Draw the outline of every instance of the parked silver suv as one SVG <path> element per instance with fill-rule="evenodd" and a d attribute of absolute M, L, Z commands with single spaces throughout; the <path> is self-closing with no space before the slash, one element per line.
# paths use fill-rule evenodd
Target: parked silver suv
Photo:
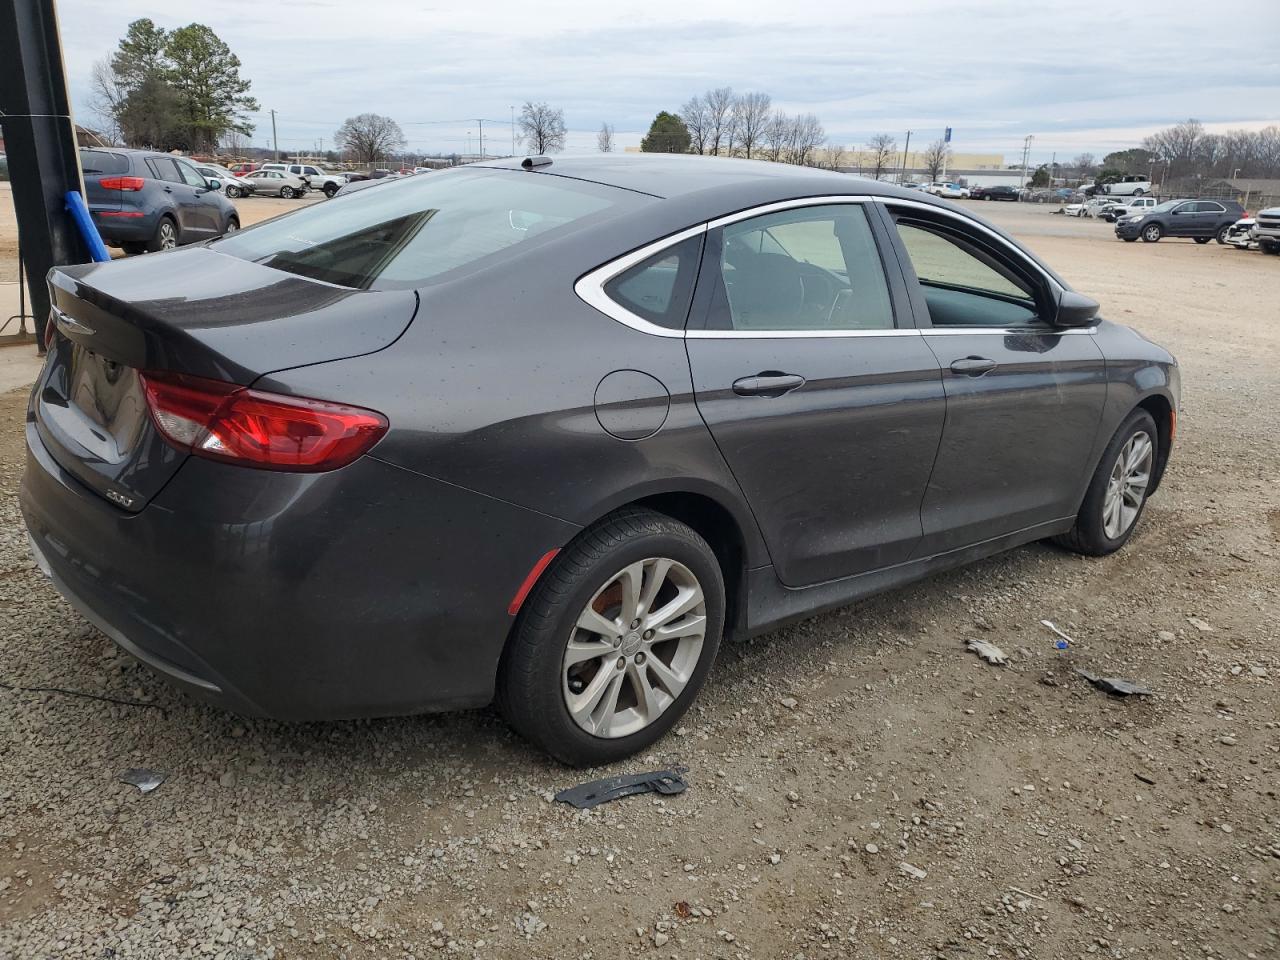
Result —
<path fill-rule="evenodd" d="M 1265 253 L 1280 254 L 1280 207 L 1273 207 L 1257 212 L 1256 221 L 1251 230 L 1251 238 L 1258 243 L 1260 249 Z"/>

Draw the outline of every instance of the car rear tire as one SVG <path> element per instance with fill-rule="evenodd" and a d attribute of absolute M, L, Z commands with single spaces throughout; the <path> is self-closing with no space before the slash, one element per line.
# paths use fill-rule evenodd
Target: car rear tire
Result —
<path fill-rule="evenodd" d="M 146 242 L 140 241 L 126 241 L 120 244 L 125 254 L 131 256 L 146 253 L 148 248 Z"/>
<path fill-rule="evenodd" d="M 1163 228 L 1157 223 L 1153 223 L 1143 228 L 1141 232 L 1141 237 L 1144 242 L 1153 243 L 1157 242 L 1163 237 Z"/>
<path fill-rule="evenodd" d="M 1227 245 L 1231 227 L 1231 225 L 1224 225 L 1218 232 L 1216 236 L 1217 242 L 1221 245 Z"/>
<path fill-rule="evenodd" d="M 1067 533 L 1054 538 L 1056 543 L 1075 552 L 1092 556 L 1103 556 L 1118 550 L 1130 539 L 1145 507 L 1159 453 L 1159 438 L 1153 418 L 1144 408 L 1132 411 L 1118 429 L 1100 459 L 1072 529 Z"/>
<path fill-rule="evenodd" d="M 715 658 L 722 633 L 725 604 L 724 579 L 712 548 L 691 528 L 663 514 L 640 508 L 623 508 L 580 533 L 547 568 L 522 607 L 498 671 L 497 702 L 500 712 L 518 733 L 567 765 L 598 765 L 622 759 L 656 742 L 680 719 L 701 688 Z"/>
<path fill-rule="evenodd" d="M 1273 240 L 1261 239 L 1259 242 L 1259 248 L 1263 254 L 1273 255 L 1280 254 L 1280 244 L 1276 244 Z"/>
<path fill-rule="evenodd" d="M 294 197 L 295 193 L 292 187 L 288 186 L 281 187 L 280 196 L 284 199 L 291 199 Z"/>
<path fill-rule="evenodd" d="M 224 236 L 230 234 L 237 233 L 240 229 L 240 224 L 237 218 L 233 216 L 229 219 L 223 234 Z"/>
<path fill-rule="evenodd" d="M 1140 197 L 1144 195 L 1145 191 L 1139 188 L 1139 189 L 1134 190 L 1132 196 L 1136 197 Z"/>
<path fill-rule="evenodd" d="M 151 239 L 146 244 L 146 251 L 151 252 L 173 249 L 178 245 L 178 232 L 176 224 L 173 219 L 167 216 L 162 216 Z"/>
<path fill-rule="evenodd" d="M 1194 239 L 1195 243 L 1201 245 L 1209 243 L 1212 238 L 1204 237 L 1196 237 Z"/>

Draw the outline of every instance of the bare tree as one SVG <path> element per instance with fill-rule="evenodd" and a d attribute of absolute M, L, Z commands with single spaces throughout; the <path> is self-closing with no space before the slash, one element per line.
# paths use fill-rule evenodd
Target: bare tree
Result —
<path fill-rule="evenodd" d="M 706 102 L 701 95 L 690 98 L 681 109 L 680 116 L 689 131 L 693 150 L 700 155 L 705 153 L 707 144 L 710 121 L 708 108 Z"/>
<path fill-rule="evenodd" d="M 846 147 L 842 144 L 835 142 L 832 138 L 828 138 L 823 148 L 820 166 L 831 171 L 838 171 L 846 164 L 847 158 Z"/>
<path fill-rule="evenodd" d="M 550 107 L 546 102 L 536 103 L 527 100 L 523 106 L 518 122 L 522 133 L 522 139 L 528 144 L 533 155 L 541 155 L 558 152 L 564 149 L 567 132 L 562 109 Z"/>
<path fill-rule="evenodd" d="M 112 66 L 110 58 L 104 58 L 94 63 L 91 73 L 91 86 L 89 109 L 93 124 L 110 146 L 123 143 L 119 120 L 120 111 L 128 92 L 122 85 Z"/>
<path fill-rule="evenodd" d="M 220 149 L 227 154 L 237 157 L 243 156 L 250 143 L 248 136 L 237 130 L 228 130 L 222 137 L 220 143 Z"/>
<path fill-rule="evenodd" d="M 1191 119 L 1146 138 L 1143 142 L 1144 147 L 1168 162 L 1168 179 L 1187 176 L 1197 171 L 1197 155 L 1203 146 L 1206 135 L 1203 125 L 1199 120 Z"/>
<path fill-rule="evenodd" d="M 769 161 L 778 162 L 784 159 L 791 126 L 791 118 L 783 112 L 779 111 L 772 114 L 764 125 L 761 136 L 762 153 Z"/>
<path fill-rule="evenodd" d="M 892 170 L 896 154 L 896 139 L 890 135 L 881 133 L 874 136 L 868 141 L 867 150 L 870 160 L 869 165 L 872 169 L 872 175 L 875 180 L 880 180 L 883 174 Z"/>
<path fill-rule="evenodd" d="M 357 161 L 373 167 L 379 160 L 404 147 L 406 142 L 399 125 L 392 118 L 370 113 L 347 118 L 336 132 L 334 138 L 338 148 L 346 151 Z"/>
<path fill-rule="evenodd" d="M 608 153 L 613 151 L 614 143 L 614 128 L 608 123 L 604 121 L 597 135 L 597 145 L 599 152 Z"/>
<path fill-rule="evenodd" d="M 926 149 L 921 157 L 924 166 L 929 175 L 929 181 L 936 181 L 949 160 L 951 155 L 950 148 L 942 138 L 931 143 Z"/>
<path fill-rule="evenodd" d="M 798 115 L 790 121 L 787 144 L 787 161 L 799 165 L 815 165 L 815 152 L 825 139 L 825 131 L 816 115 L 811 113 Z"/>
<path fill-rule="evenodd" d="M 708 91 L 704 96 L 708 117 L 708 144 L 713 155 L 719 155 L 722 145 L 732 141 L 733 111 L 735 98 L 731 87 L 722 87 Z"/>
<path fill-rule="evenodd" d="M 737 120 L 737 139 L 741 146 L 747 159 L 751 159 L 753 151 L 762 143 L 765 125 L 769 122 L 771 113 L 771 97 L 765 93 L 752 92 L 744 94 L 738 98 L 735 110 L 735 116 Z"/>

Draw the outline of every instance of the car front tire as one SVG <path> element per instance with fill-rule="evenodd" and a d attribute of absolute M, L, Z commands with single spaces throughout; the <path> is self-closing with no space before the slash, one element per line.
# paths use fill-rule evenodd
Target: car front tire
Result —
<path fill-rule="evenodd" d="M 1153 223 L 1143 228 L 1141 232 L 1141 237 L 1144 242 L 1153 243 L 1157 242 L 1163 237 L 1163 229 L 1158 223 Z"/>
<path fill-rule="evenodd" d="M 235 199 L 241 196 L 241 192 L 239 188 L 229 184 L 225 189 L 226 196 L 231 199 Z"/>
<path fill-rule="evenodd" d="M 1059 545 L 1078 553 L 1093 556 L 1104 556 L 1121 548 L 1132 536 L 1146 504 L 1159 454 L 1159 437 L 1154 420 L 1146 410 L 1139 408 L 1130 413 L 1118 429 L 1100 459 L 1072 529 L 1067 533 L 1054 538 Z"/>
<path fill-rule="evenodd" d="M 602 764 L 620 760 L 655 743 L 680 719 L 701 688 L 715 658 L 723 629 L 725 602 L 724 579 L 712 548 L 690 527 L 646 508 L 623 508 L 580 533 L 551 563 L 523 605 L 499 668 L 497 706 L 515 731 L 564 763 L 576 766 Z"/>
<path fill-rule="evenodd" d="M 339 189 L 337 185 L 331 183 L 324 185 L 323 192 L 327 199 L 331 199 L 335 196 Z"/>

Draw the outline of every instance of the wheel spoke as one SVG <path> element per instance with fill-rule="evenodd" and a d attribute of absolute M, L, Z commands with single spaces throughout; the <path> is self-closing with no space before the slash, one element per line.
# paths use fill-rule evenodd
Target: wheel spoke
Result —
<path fill-rule="evenodd" d="M 624 628 L 628 628 L 632 622 L 640 617 L 639 611 L 644 569 L 644 564 L 642 560 L 628 566 L 618 575 L 617 580 L 622 589 L 622 597 L 619 618 Z"/>
<path fill-rule="evenodd" d="M 565 668 L 590 660 L 615 655 L 616 650 L 612 644 L 601 640 L 571 640 L 567 648 L 564 663 Z"/>
<path fill-rule="evenodd" d="M 682 587 L 674 598 L 661 608 L 648 616 L 645 624 L 646 628 L 654 629 L 670 622 L 682 616 L 699 605 L 702 601 L 702 595 L 699 589 L 692 587 Z"/>
<path fill-rule="evenodd" d="M 1137 471 L 1144 463 L 1151 451 L 1151 442 L 1145 434 L 1141 434 L 1134 437 L 1130 442 L 1128 455 L 1125 466 L 1125 473 L 1131 474 Z"/>
<path fill-rule="evenodd" d="M 674 562 L 664 557 L 651 562 L 646 580 L 639 601 L 636 613 L 636 618 L 643 618 L 647 616 Z"/>
<path fill-rule="evenodd" d="M 595 611 L 592 607 L 588 606 L 583 611 L 577 620 L 577 626 L 586 631 L 610 638 L 617 636 L 622 632 L 616 622 L 612 621 Z"/>
<path fill-rule="evenodd" d="M 616 713 L 618 699 L 625 677 L 625 671 L 615 669 L 611 674 L 605 693 L 597 706 L 591 713 L 592 718 L 596 732 L 602 736 L 609 736 Z"/>
<path fill-rule="evenodd" d="M 652 722 L 662 711 L 663 707 L 659 699 L 658 693 L 653 687 L 649 680 L 646 665 L 637 665 L 633 662 L 628 664 L 626 673 L 636 697 L 637 709 L 642 715 L 645 724 Z"/>
<path fill-rule="evenodd" d="M 688 677 L 680 674 L 658 657 L 649 657 L 647 664 L 664 690 L 670 695 L 673 700 L 677 698 L 684 688 L 688 681 Z"/>
<path fill-rule="evenodd" d="M 617 690 L 621 683 L 623 672 L 608 664 L 603 664 L 583 693 L 570 696 L 569 708 L 571 713 L 580 724 L 590 729 L 598 729 L 602 715 L 601 707 L 603 703 L 608 702 L 610 715 L 617 700 Z"/>
<path fill-rule="evenodd" d="M 655 630 L 654 643 L 682 637 L 699 635 L 705 633 L 706 617 L 701 615 L 689 615 L 676 622 L 661 626 Z"/>

